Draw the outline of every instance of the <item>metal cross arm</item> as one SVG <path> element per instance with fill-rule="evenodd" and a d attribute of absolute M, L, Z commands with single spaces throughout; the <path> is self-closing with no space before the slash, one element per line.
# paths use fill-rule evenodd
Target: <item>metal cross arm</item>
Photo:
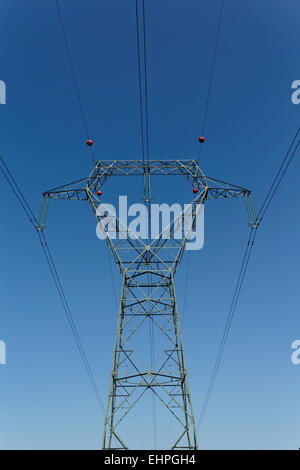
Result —
<path fill-rule="evenodd" d="M 151 160 L 146 163 L 141 160 L 100 160 L 96 164 L 91 174 L 87 177 L 44 192 L 37 226 L 38 230 L 43 230 L 45 226 L 46 215 L 49 199 L 58 199 L 81 200 L 88 201 L 94 205 L 100 202 L 97 193 L 106 181 L 113 176 L 131 176 L 144 175 L 146 170 L 148 175 L 163 176 L 184 176 L 193 187 L 198 190 L 206 190 L 206 194 L 205 199 L 234 198 L 244 196 L 249 219 L 249 224 L 254 227 L 258 225 L 251 196 L 251 191 L 245 188 L 228 183 L 205 175 L 199 166 L 197 160 Z"/>
<path fill-rule="evenodd" d="M 91 178 L 87 177 L 64 185 L 59 187 L 54 188 L 50 190 L 45 191 L 42 196 L 42 200 L 39 214 L 37 226 L 37 230 L 43 230 L 45 227 L 46 218 L 49 200 L 50 199 L 58 199 L 81 200 L 88 200 L 87 190 L 87 186 L 90 179 Z"/>

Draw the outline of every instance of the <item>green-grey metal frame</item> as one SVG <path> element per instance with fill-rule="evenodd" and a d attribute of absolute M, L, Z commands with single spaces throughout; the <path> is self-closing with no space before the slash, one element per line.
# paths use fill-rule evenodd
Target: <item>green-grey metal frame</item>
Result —
<path fill-rule="evenodd" d="M 147 162 L 139 160 L 101 160 L 97 162 L 92 172 L 88 177 L 48 191 L 44 192 L 39 219 L 38 230 L 44 230 L 49 199 L 67 199 L 88 201 L 102 230 L 106 232 L 106 240 L 122 278 L 122 286 L 109 389 L 102 445 L 102 449 L 127 449 L 126 438 L 120 434 L 122 427 L 128 414 L 141 399 L 147 391 L 151 391 L 170 412 L 178 424 L 178 434 L 171 447 L 173 449 L 197 449 L 198 445 L 180 325 L 174 283 L 174 276 L 181 260 L 190 234 L 200 210 L 206 200 L 224 198 L 245 197 L 250 226 L 256 226 L 257 222 L 249 190 L 206 176 L 200 168 L 197 161 L 192 160 L 151 160 Z M 111 218 L 112 229 L 117 227 L 119 238 L 112 238 L 97 209 L 103 203 L 97 193 L 111 176 L 130 176 L 146 176 L 149 180 L 153 176 L 181 175 L 198 190 L 192 202 L 185 210 L 190 211 L 189 227 L 185 227 L 185 238 L 179 239 L 174 235 L 182 222 L 184 213 L 179 214 L 168 227 L 169 238 L 164 238 L 164 229 L 156 239 L 148 241 L 127 236 L 128 228 L 123 225 L 121 220 Z M 147 323 L 157 332 L 159 352 L 150 365 L 145 356 L 145 329 Z"/>

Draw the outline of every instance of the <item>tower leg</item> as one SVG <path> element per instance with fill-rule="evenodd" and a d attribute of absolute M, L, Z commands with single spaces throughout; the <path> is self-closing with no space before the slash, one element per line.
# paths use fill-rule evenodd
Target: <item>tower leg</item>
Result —
<path fill-rule="evenodd" d="M 127 449 L 126 438 L 122 432 L 122 425 L 125 421 L 128 414 L 145 395 L 146 391 L 151 391 L 162 405 L 169 410 L 177 424 L 178 433 L 171 449 L 197 449 L 197 439 L 183 346 L 173 278 L 171 273 L 140 271 L 129 276 L 124 275 L 114 350 L 109 392 L 104 429 L 103 442 L 103 449 Z M 155 332 L 155 355 L 151 362 L 146 355 L 147 348 L 145 343 L 148 339 L 149 322 Z"/>

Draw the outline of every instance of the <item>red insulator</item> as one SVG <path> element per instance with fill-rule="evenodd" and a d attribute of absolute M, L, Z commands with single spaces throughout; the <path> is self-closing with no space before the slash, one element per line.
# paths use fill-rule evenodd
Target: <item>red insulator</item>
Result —
<path fill-rule="evenodd" d="M 197 193 L 198 191 L 198 189 L 197 188 L 193 188 L 193 193 Z"/>
<path fill-rule="evenodd" d="M 198 139 L 198 140 L 200 143 L 204 143 L 205 139 L 203 136 L 200 136 Z"/>
<path fill-rule="evenodd" d="M 93 141 L 89 139 L 89 140 L 86 141 L 86 143 L 88 146 L 92 146 L 93 145 Z"/>
<path fill-rule="evenodd" d="M 101 196 L 102 195 L 102 191 L 100 190 L 98 190 L 97 193 L 98 196 Z"/>

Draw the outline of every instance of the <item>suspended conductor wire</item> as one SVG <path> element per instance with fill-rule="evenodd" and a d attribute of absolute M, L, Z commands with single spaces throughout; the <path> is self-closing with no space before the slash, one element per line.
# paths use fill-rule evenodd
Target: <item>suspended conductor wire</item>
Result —
<path fill-rule="evenodd" d="M 38 231 L 39 238 L 50 270 L 58 292 L 60 298 L 70 326 L 72 332 L 74 337 L 80 354 L 97 400 L 100 406 L 103 416 L 105 416 L 105 408 L 93 375 L 82 343 L 75 323 L 67 300 L 56 268 L 48 245 L 45 236 L 43 232 Z"/>
<path fill-rule="evenodd" d="M 8 168 L 4 160 L 0 154 L 0 158 L 2 165 L 0 165 L 0 169 L 4 177 L 15 195 L 27 216 L 29 220 L 30 223 L 34 225 L 34 227 L 36 227 L 37 221 L 31 209 L 23 195 L 12 174 Z"/>
<path fill-rule="evenodd" d="M 144 140 L 144 132 L 143 111 L 142 83 L 141 62 L 141 54 L 140 39 L 139 22 L 138 1 L 139 0 L 136 0 L 136 22 L 137 44 L 137 50 L 138 72 L 138 77 L 139 91 L 140 113 L 141 136 L 142 158 L 144 163 L 145 156 L 145 152 L 144 147 L 145 147 Z"/>
<path fill-rule="evenodd" d="M 299 127 L 283 160 L 281 165 L 277 172 L 272 184 L 258 213 L 257 217 L 261 222 L 274 196 L 283 177 L 300 143 L 300 138 L 295 146 L 294 145 L 298 136 L 299 136 L 300 131 Z M 293 147 L 295 147 L 289 159 L 288 158 Z M 284 166 L 286 162 L 286 166 Z"/>
<path fill-rule="evenodd" d="M 61 29 L 64 41 L 67 56 L 71 71 L 72 77 L 77 98 L 79 106 L 83 124 L 87 140 L 90 140 L 90 136 L 88 128 L 87 121 L 84 110 L 82 99 L 80 94 L 78 82 L 75 71 L 68 41 L 65 29 L 62 15 L 58 0 L 56 0 L 56 8 Z M 90 145 L 90 151 L 93 164 L 95 162 L 94 153 L 92 147 Z"/>
<path fill-rule="evenodd" d="M 217 29 L 216 38 L 213 53 L 212 61 L 210 69 L 209 76 L 208 86 L 205 104 L 203 117 L 201 131 L 201 135 L 204 136 L 205 134 L 207 117 L 210 98 L 213 80 L 215 68 L 217 52 L 218 47 L 221 28 L 224 6 L 224 1 L 226 0 L 221 0 L 221 4 L 219 14 Z M 200 158 L 201 154 L 202 145 L 200 143 L 198 153 L 198 158 Z"/>
<path fill-rule="evenodd" d="M 149 148 L 149 125 L 148 114 L 149 116 L 148 109 L 148 90 L 147 69 L 147 61 L 146 40 L 146 31 L 145 10 L 145 4 L 144 0 L 143 0 L 142 4 L 143 8 L 142 15 L 143 13 L 143 38 L 144 60 L 144 75 L 145 97 L 145 115 L 146 137 L 146 154 L 147 152 L 148 166 L 149 164 L 150 157 Z"/>
<path fill-rule="evenodd" d="M 149 122 L 148 101 L 148 97 L 147 58 L 146 35 L 145 3 L 145 1 L 143 0 L 142 3 L 143 32 L 143 42 L 144 76 L 144 83 L 145 105 L 145 117 L 146 139 L 146 152 L 148 167 L 148 172 L 150 172 L 150 162 L 149 139 Z M 156 411 L 156 400 L 154 392 L 152 395 L 152 407 L 153 423 L 154 445 L 154 451 L 157 447 L 157 434 Z M 150 338 L 151 358 L 152 366 L 155 360 L 154 339 L 155 334 L 153 322 L 151 317 L 150 330 Z M 149 181 L 150 183 L 150 174 L 148 177 L 148 207 L 149 227 L 151 227 L 150 192 Z M 150 275 L 148 274 L 148 280 Z"/>
<path fill-rule="evenodd" d="M 105 417 L 105 411 L 102 399 L 94 378 L 81 340 L 72 314 L 61 282 L 48 245 L 44 232 L 37 230 L 38 235 L 44 254 L 52 276 L 59 296 L 70 326 L 86 371 L 88 376 L 93 390 L 102 412 Z M 0 156 L 0 170 L 27 216 L 31 224 L 36 228 L 38 223 L 24 195 L 6 164 L 2 156 Z"/>
<path fill-rule="evenodd" d="M 251 229 L 250 232 L 241 266 L 238 277 L 233 297 L 229 311 L 219 349 L 207 391 L 201 411 L 197 426 L 197 431 L 202 423 L 212 391 L 215 381 L 217 373 L 219 369 L 222 357 L 231 326 L 235 311 L 237 303 L 241 290 L 248 265 L 253 246 L 255 239 L 256 233 L 256 229 Z"/>
<path fill-rule="evenodd" d="M 226 0 L 221 0 L 221 3 L 218 20 L 216 36 L 215 42 L 212 59 L 209 75 L 208 86 L 205 104 L 203 117 L 201 129 L 201 135 L 204 136 L 205 134 L 206 125 L 210 98 L 215 68 L 217 52 L 218 47 L 222 21 L 224 6 L 224 1 Z M 182 326 L 183 328 L 184 317 L 186 306 L 186 302 L 188 283 L 188 273 L 190 262 L 191 252 L 190 254 L 190 250 L 187 255 L 187 265 L 184 292 L 185 290 L 184 299 L 183 309 L 182 316 Z M 202 145 L 200 143 L 198 153 L 198 159 L 200 158 L 201 154 Z"/>
<path fill-rule="evenodd" d="M 249 261 L 253 248 L 258 227 L 266 213 L 291 162 L 300 144 L 300 137 L 297 142 L 300 130 L 300 127 L 296 133 L 283 160 L 281 165 L 274 179 L 258 213 L 256 226 L 251 228 L 242 262 L 232 300 L 218 352 L 210 380 L 208 388 L 197 425 L 197 432 L 203 422 L 203 421 L 219 368 L 235 312 L 249 262 Z"/>
<path fill-rule="evenodd" d="M 147 200 L 148 209 L 150 205 L 150 197 L 149 178 L 148 181 L 148 195 L 146 189 L 146 177 L 150 178 L 149 174 L 147 175 L 145 164 L 145 155 L 147 159 L 148 173 L 150 170 L 149 133 L 148 106 L 148 91 L 147 68 L 146 28 L 145 2 L 142 0 L 142 27 L 141 29 L 139 24 L 139 17 L 138 0 L 135 1 L 136 24 L 137 50 L 138 72 L 139 95 L 140 111 L 140 120 L 141 138 L 142 156 L 144 168 L 144 199 Z M 153 322 L 150 316 L 149 331 L 150 353 L 151 364 L 154 364 L 154 331 Z M 156 410 L 155 395 L 152 393 L 152 404 L 153 426 L 154 448 L 155 450 L 157 445 L 156 414 Z M 149 218 L 147 226 L 151 227 L 151 211 L 148 210 L 148 216 Z M 143 59 L 144 87 L 142 83 L 142 62 L 141 58 Z M 141 48 L 141 42 L 140 38 L 142 29 L 143 45 Z M 149 274 L 148 272 L 148 285 L 150 285 Z M 150 287 L 148 287 L 148 294 L 150 297 Z M 143 107 L 143 96 L 145 104 Z"/>

